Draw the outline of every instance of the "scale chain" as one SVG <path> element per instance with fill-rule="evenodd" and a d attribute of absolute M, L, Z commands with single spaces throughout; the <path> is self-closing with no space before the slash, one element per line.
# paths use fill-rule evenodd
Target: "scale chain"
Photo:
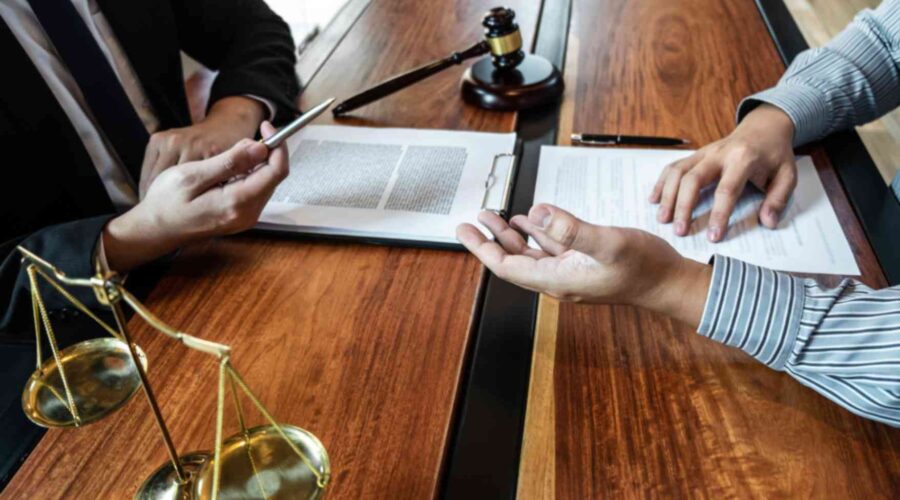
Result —
<path fill-rule="evenodd" d="M 28 267 L 28 274 L 30 285 L 34 293 L 34 298 L 37 302 L 39 312 L 44 325 L 44 329 L 61 378 L 68 403 L 67 407 L 72 415 L 76 426 L 80 425 L 80 417 L 66 377 L 59 354 L 56 340 L 49 319 L 45 305 L 38 291 L 38 285 L 36 273 L 36 269 L 33 265 Z"/>

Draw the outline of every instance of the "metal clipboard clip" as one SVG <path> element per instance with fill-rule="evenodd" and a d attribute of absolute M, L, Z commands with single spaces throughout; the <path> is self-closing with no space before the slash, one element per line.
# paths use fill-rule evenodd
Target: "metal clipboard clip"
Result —
<path fill-rule="evenodd" d="M 481 210 L 489 210 L 494 212 L 501 216 L 506 215 L 516 167 L 516 155 L 511 153 L 501 153 L 495 155 L 492 161 L 491 169 L 485 181 L 485 189 L 483 199 L 481 205 Z M 497 180 L 497 167 L 498 161 L 502 158 L 511 158 L 509 166 L 503 186 L 502 196 L 498 208 L 487 207 L 492 189 L 495 185 Z"/>

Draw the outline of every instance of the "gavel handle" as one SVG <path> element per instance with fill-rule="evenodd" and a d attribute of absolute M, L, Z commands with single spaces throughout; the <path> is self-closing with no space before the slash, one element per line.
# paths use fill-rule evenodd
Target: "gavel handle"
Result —
<path fill-rule="evenodd" d="M 490 50 L 486 42 L 482 41 L 460 52 L 455 52 L 446 58 L 438 60 L 389 79 L 342 102 L 332 110 L 334 116 L 339 116 L 396 92 L 443 70 L 451 66 L 456 65 L 467 59 L 485 54 Z"/>

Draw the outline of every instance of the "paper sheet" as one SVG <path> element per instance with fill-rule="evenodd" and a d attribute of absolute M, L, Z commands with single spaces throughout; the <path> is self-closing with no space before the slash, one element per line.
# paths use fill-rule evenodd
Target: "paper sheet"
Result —
<path fill-rule="evenodd" d="M 642 229 L 662 237 L 686 257 L 706 263 L 714 253 L 737 258 L 753 264 L 784 271 L 825 274 L 859 275 L 859 270 L 850 247 L 809 157 L 798 157 L 798 186 L 777 229 L 771 230 L 758 223 L 758 210 L 764 195 L 752 186 L 746 189 L 731 218 L 726 240 L 715 244 L 707 241 L 706 234 L 714 189 L 709 188 L 704 191 L 688 236 L 680 237 L 675 235 L 671 224 L 661 224 L 656 221 L 657 206 L 646 201 L 663 168 L 670 162 L 689 155 L 692 151 L 641 150 L 559 147 L 542 147 L 534 203 L 546 202 L 557 205 L 592 223 Z"/>
<path fill-rule="evenodd" d="M 474 223 L 485 197 L 485 185 L 496 155 L 513 153 L 515 134 L 506 134 L 410 129 L 373 128 L 337 126 L 309 126 L 289 140 L 291 174 L 278 187 L 264 210 L 258 228 L 301 232 L 450 243 L 456 243 L 455 227 L 462 222 Z M 499 161 L 494 173 L 498 178 L 493 187 L 500 191 L 511 161 Z M 500 198 L 493 188 L 489 193 L 488 204 Z"/>

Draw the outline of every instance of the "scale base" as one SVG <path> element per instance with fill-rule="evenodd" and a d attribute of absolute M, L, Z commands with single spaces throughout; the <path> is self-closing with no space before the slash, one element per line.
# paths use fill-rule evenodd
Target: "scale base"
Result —
<path fill-rule="evenodd" d="M 522 62 L 514 68 L 499 70 L 493 65 L 490 57 L 482 58 L 465 72 L 461 86 L 462 95 L 466 102 L 490 110 L 512 111 L 531 108 L 555 102 L 562 96 L 564 85 L 562 76 L 557 68 L 547 60 L 539 56 L 527 54 Z"/>
<path fill-rule="evenodd" d="M 135 495 L 135 500 L 180 500 L 194 498 L 195 482 L 203 465 L 212 460 L 212 454 L 205 452 L 194 452 L 178 458 L 187 477 L 186 483 L 179 483 L 172 462 L 167 462 L 153 473 L 144 483 Z"/>

